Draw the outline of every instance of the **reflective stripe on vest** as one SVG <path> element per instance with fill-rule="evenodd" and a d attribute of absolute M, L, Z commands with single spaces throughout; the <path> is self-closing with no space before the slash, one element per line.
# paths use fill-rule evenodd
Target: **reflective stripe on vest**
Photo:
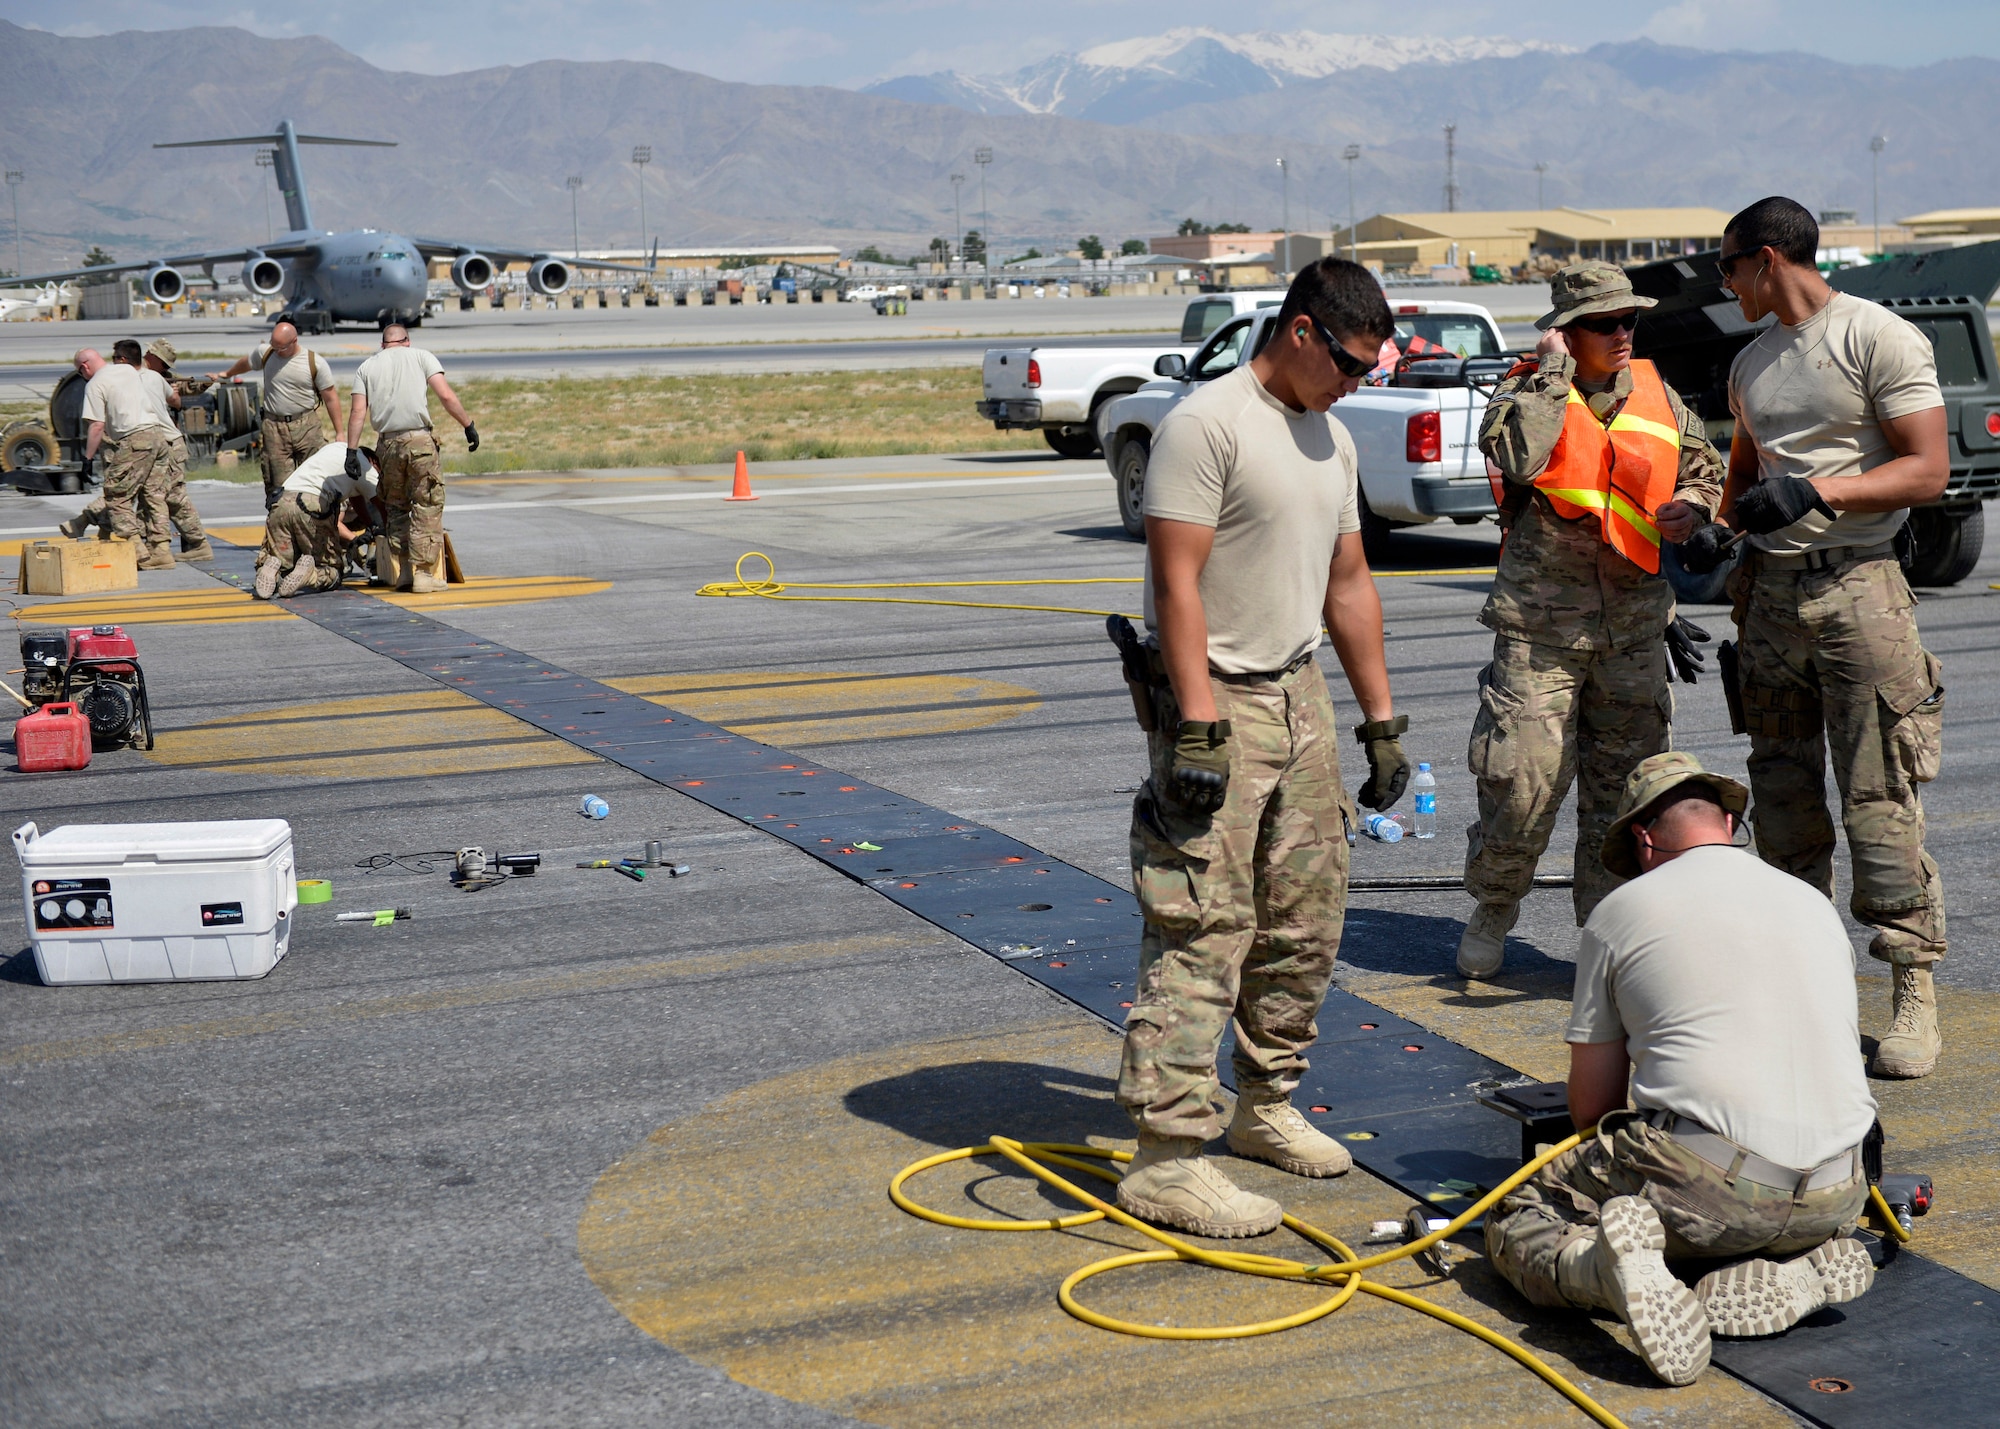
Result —
<path fill-rule="evenodd" d="M 1650 361 L 1632 361 L 1633 391 L 1608 426 L 1597 418 L 1574 386 L 1565 405 L 1564 427 L 1544 470 L 1533 482 L 1558 514 L 1568 519 L 1597 517 L 1604 542 L 1649 573 L 1660 571 L 1659 533 L 1652 516 L 1672 496 L 1678 475 L 1680 431 L 1664 385 Z"/>

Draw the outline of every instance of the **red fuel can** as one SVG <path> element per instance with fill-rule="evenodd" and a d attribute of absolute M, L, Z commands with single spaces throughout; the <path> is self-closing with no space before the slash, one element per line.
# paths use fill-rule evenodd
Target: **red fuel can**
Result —
<path fill-rule="evenodd" d="M 73 702 L 52 702 L 23 716 L 15 722 L 15 739 L 19 769 L 26 773 L 78 770 L 88 767 L 91 755 L 91 737 L 88 719 Z"/>

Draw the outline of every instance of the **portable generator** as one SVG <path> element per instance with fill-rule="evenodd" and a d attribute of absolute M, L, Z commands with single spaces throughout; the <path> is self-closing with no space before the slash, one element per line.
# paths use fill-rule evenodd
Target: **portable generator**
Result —
<path fill-rule="evenodd" d="M 36 707 L 55 702 L 73 702 L 88 721 L 93 749 L 154 748 L 154 734 L 146 685 L 133 640 L 120 625 L 102 625 L 86 628 L 28 630 L 20 636 L 24 697 Z"/>

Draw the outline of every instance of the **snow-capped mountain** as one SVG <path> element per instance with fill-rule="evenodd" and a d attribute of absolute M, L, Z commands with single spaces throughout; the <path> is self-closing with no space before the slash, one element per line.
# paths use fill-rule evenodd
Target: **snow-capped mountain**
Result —
<path fill-rule="evenodd" d="M 949 104 L 985 114 L 1050 113 L 1112 123 L 1132 123 L 1181 105 L 1241 97 L 1357 68 L 1392 70 L 1414 64 L 1448 64 L 1518 56 L 1528 52 L 1567 53 L 1564 46 L 1499 38 L 1459 38 L 1260 32 L 1232 35 L 1207 28 L 1181 27 L 1160 35 L 1104 44 L 1075 54 L 1059 54 L 1005 75 L 968 75 L 953 71 L 888 79 L 865 87 L 866 91 L 912 102 Z"/>

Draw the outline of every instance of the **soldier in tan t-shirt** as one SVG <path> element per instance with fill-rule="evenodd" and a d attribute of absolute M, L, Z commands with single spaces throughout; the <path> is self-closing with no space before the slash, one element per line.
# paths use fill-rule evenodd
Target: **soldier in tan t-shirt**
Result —
<path fill-rule="evenodd" d="M 1280 1224 L 1280 1204 L 1238 1188 L 1200 1148 L 1221 1131 L 1215 1061 L 1222 1036 L 1234 1023 L 1237 1105 L 1225 1133 L 1230 1150 L 1308 1177 L 1345 1173 L 1350 1156 L 1291 1106 L 1336 958 L 1344 909 L 1351 807 L 1341 779 L 1336 716 L 1315 654 L 1324 624 L 1366 721 L 1356 730 L 1371 764 L 1359 801 L 1378 811 L 1395 803 L 1408 779 L 1386 668 L 1380 606 L 1360 540 L 1353 441 L 1326 410 L 1365 376 L 1394 324 L 1374 278 L 1354 263 L 1325 258 L 1296 278 L 1261 353 L 1189 397 L 1162 423 L 1146 477 L 1147 622 L 1151 636 L 1141 697 L 1152 771 L 1133 807 L 1130 858 L 1145 927 L 1116 1096 L 1138 1126 L 1138 1152 L 1117 1192 L 1127 1213 L 1207 1236 L 1261 1235 Z"/>
<path fill-rule="evenodd" d="M 1831 762 L 1852 865 L 1851 912 L 1874 933 L 1868 952 L 1893 968 L 1893 1021 L 1870 1062 L 1877 1076 L 1920 1077 L 1932 1071 L 1941 1051 L 1931 970 L 1947 949 L 1942 879 L 1924 847 L 1924 816 L 1918 789 L 1940 772 L 1943 689 L 1940 662 L 1923 647 L 1893 540 L 1910 507 L 1938 499 L 1949 478 L 1949 434 L 1929 343 L 1913 325 L 1878 305 L 1832 291 L 1814 265 L 1819 230 L 1810 213 L 1789 199 L 1770 197 L 1732 219 L 1720 264 L 1746 320 L 1779 319 L 1737 355 L 1728 384 L 1737 425 L 1723 507 L 1729 525 L 1748 534 L 1751 550 L 1730 581 L 1741 633 L 1741 706 L 1752 744 L 1748 767 L 1756 802 L 1755 839 L 1761 857 L 1832 896 L 1836 832 L 1826 801 L 1825 770 Z M 1687 541 L 1698 570 L 1732 533 L 1712 524 Z"/>
<path fill-rule="evenodd" d="M 295 325 L 282 320 L 273 326 L 270 342 L 258 346 L 215 378 L 222 381 L 258 368 L 262 382 L 261 461 L 267 511 L 275 504 L 286 480 L 297 465 L 327 442 L 327 431 L 318 418 L 322 409 L 336 434 L 340 428 L 335 379 L 327 362 L 301 344 Z"/>

